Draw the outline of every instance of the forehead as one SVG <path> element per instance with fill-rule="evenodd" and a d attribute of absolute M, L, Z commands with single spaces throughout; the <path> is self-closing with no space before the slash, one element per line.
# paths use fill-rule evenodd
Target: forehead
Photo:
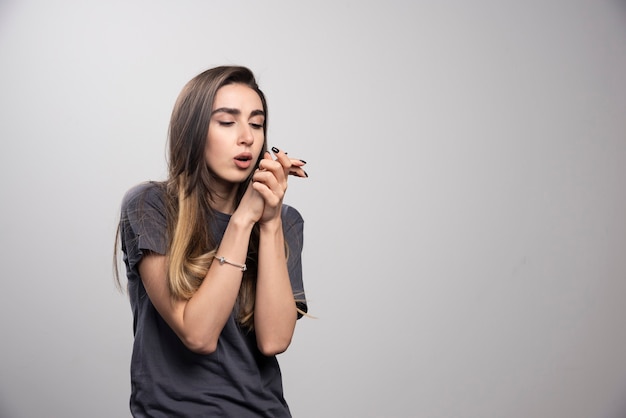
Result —
<path fill-rule="evenodd" d="M 239 109 L 243 111 L 248 110 L 263 110 L 263 106 L 260 98 L 256 91 L 249 87 L 243 84 L 238 83 L 236 84 L 230 84 L 223 86 L 217 90 L 213 105 L 213 109 L 226 108 Z"/>

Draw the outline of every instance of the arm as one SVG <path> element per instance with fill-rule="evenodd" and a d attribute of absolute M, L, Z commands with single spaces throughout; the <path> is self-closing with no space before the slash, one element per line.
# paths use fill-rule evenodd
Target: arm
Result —
<path fill-rule="evenodd" d="M 149 297 L 156 309 L 185 345 L 194 352 L 205 354 L 215 351 L 220 334 L 232 310 L 238 294 L 242 276 L 242 270 L 227 264 L 212 263 L 201 285 L 190 300 L 172 299 L 166 279 L 167 263 L 166 255 L 149 254 L 140 262 L 139 269 L 141 277 Z M 246 258 L 249 239 L 254 221 L 241 216 L 233 215 L 216 254 L 238 263 L 243 263 Z"/>
<path fill-rule="evenodd" d="M 300 177 L 306 177 L 306 173 L 300 168 L 303 162 L 299 160 L 290 160 L 283 151 L 274 150 L 278 160 L 272 160 L 268 153 L 260 164 L 261 171 L 254 176 L 254 187 L 263 196 L 265 203 L 264 212 L 259 222 L 260 232 L 258 271 L 254 317 L 257 342 L 260 351 L 266 355 L 274 355 L 285 351 L 291 342 L 297 318 L 297 311 L 287 267 L 284 238 L 281 215 L 282 202 L 287 186 L 287 174 L 294 174 Z"/>
<path fill-rule="evenodd" d="M 274 224 L 261 225 L 260 234 L 259 259 L 255 306 L 255 327 L 257 338 L 257 343 L 261 352 L 266 355 L 274 355 L 283 352 L 288 348 L 295 328 L 297 313 L 295 302 L 287 268 L 282 223 L 278 222 Z"/>

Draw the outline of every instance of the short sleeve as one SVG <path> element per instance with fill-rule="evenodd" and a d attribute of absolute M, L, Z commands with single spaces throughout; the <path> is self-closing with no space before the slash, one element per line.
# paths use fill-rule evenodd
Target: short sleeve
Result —
<path fill-rule="evenodd" d="M 134 270 L 146 251 L 162 254 L 166 254 L 166 216 L 163 190 L 159 184 L 151 182 L 143 183 L 132 188 L 126 193 L 122 202 L 120 230 L 122 248 L 127 266 L 130 271 Z"/>
<path fill-rule="evenodd" d="M 308 308 L 306 301 L 303 282 L 302 263 L 304 221 L 300 213 L 294 208 L 287 205 L 283 205 L 282 212 L 283 227 L 284 235 L 288 250 L 288 259 L 287 257 L 288 270 L 292 288 L 297 307 L 303 312 L 307 312 Z M 298 319 L 302 316 L 299 312 Z"/>

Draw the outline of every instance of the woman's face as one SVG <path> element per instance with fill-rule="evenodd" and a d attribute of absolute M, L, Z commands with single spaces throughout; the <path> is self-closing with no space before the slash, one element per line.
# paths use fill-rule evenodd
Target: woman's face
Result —
<path fill-rule="evenodd" d="M 205 152 L 205 160 L 211 171 L 220 179 L 225 182 L 234 184 L 243 182 L 254 169 L 257 160 L 263 147 L 265 115 L 260 97 L 254 90 L 243 84 L 230 84 L 222 87 L 217 91 L 214 101 L 207 137 Z"/>

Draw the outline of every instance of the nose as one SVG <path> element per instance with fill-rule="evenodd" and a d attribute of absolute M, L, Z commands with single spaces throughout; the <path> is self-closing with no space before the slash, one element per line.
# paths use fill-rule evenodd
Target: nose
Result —
<path fill-rule="evenodd" d="M 252 128 L 248 125 L 246 123 L 241 129 L 239 133 L 238 143 L 242 145 L 252 145 L 254 142 L 254 136 Z"/>

